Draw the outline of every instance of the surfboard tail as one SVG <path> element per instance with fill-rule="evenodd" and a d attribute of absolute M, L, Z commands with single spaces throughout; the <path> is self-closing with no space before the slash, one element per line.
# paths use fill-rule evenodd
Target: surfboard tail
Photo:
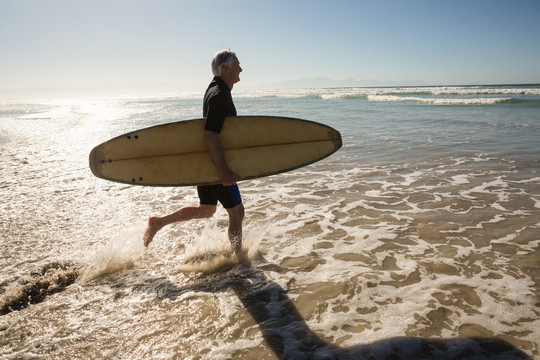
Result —
<path fill-rule="evenodd" d="M 89 166 L 94 176 L 99 177 L 97 178 L 102 178 L 102 176 L 98 173 L 97 166 L 97 154 L 98 148 L 96 145 L 91 151 L 89 155 Z"/>
<path fill-rule="evenodd" d="M 93 174 L 96 176 L 95 167 L 95 156 L 96 148 L 93 148 L 90 153 L 89 156 L 89 166 Z"/>

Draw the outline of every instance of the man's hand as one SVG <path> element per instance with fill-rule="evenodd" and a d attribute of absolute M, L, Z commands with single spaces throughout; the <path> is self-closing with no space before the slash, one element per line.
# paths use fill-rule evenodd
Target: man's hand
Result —
<path fill-rule="evenodd" d="M 242 180 L 242 177 L 228 169 L 224 172 L 221 175 L 222 184 L 225 186 L 231 186 L 236 184 L 236 182 Z"/>

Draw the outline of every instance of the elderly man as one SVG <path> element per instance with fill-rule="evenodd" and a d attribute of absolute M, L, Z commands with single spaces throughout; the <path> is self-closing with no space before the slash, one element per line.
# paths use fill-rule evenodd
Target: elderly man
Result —
<path fill-rule="evenodd" d="M 204 98 L 203 115 L 206 119 L 205 128 L 205 139 L 208 150 L 221 178 L 221 184 L 197 187 L 200 204 L 196 207 L 186 207 L 166 216 L 149 218 L 147 228 L 143 238 L 144 246 L 148 246 L 158 231 L 165 226 L 172 223 L 194 219 L 211 217 L 215 213 L 218 200 L 227 211 L 229 216 L 228 236 L 233 250 L 238 258 L 243 258 L 242 249 L 242 223 L 244 216 L 244 209 L 238 187 L 236 182 L 242 178 L 230 170 L 225 159 L 219 135 L 226 117 L 238 115 L 231 96 L 231 91 L 235 83 L 240 81 L 239 75 L 242 70 L 237 56 L 231 50 L 224 50 L 215 54 L 211 64 L 214 77 L 207 89 Z"/>

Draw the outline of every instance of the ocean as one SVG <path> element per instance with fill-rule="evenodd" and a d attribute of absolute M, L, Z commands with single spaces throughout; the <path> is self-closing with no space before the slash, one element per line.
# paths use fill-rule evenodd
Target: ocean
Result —
<path fill-rule="evenodd" d="M 93 177 L 88 166 L 88 154 L 95 145 L 126 132 L 167 122 L 201 117 L 203 93 L 29 100 L 0 99 L 0 243 L 0 358 L 9 359 L 540 359 L 540 85 L 243 90 L 239 84 L 232 92 L 239 115 L 274 115 L 300 118 L 327 124 L 342 132 L 344 147 L 318 163 L 288 173 L 239 183 L 245 207 L 244 248 L 251 261 L 238 265 L 228 252 L 227 213 L 220 207 L 213 218 L 174 224 L 161 230 L 147 250 L 141 243 L 148 216 L 168 214 L 184 206 L 199 203 L 194 187 L 144 187 L 114 183 Z"/>

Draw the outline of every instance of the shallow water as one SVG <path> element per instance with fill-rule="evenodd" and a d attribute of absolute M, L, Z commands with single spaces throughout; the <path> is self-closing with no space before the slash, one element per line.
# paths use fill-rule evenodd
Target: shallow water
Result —
<path fill-rule="evenodd" d="M 246 211 L 244 247 L 252 261 L 238 265 L 229 255 L 226 235 L 227 215 L 221 208 L 212 220 L 196 220 L 161 230 L 147 251 L 141 241 L 147 216 L 169 213 L 185 205 L 198 203 L 194 188 L 156 188 L 121 185 L 92 177 L 86 159 L 92 147 L 115 135 L 164 122 L 200 117 L 201 100 L 198 96 L 15 101 L 2 101 L 0 120 L 0 189 L 2 200 L 0 233 L 3 247 L 0 263 L 0 356 L 7 359 L 117 358 L 124 359 L 164 359 L 385 358 L 392 355 L 401 358 L 490 358 L 539 357 L 540 319 L 540 231 L 540 95 L 537 87 L 354 89 L 322 89 L 233 93 L 239 114 L 282 115 L 323 122 L 341 131 L 345 147 L 317 164 L 281 175 L 240 183 Z"/>

